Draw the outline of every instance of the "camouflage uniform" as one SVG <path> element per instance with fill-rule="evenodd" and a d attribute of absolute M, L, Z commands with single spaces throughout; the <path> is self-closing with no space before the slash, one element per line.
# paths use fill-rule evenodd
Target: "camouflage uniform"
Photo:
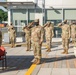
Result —
<path fill-rule="evenodd" d="M 27 50 L 25 51 L 29 51 L 31 47 L 31 32 L 30 28 L 28 28 L 27 26 L 23 28 L 24 31 L 26 35 L 25 36 L 26 44 L 27 46 Z"/>
<path fill-rule="evenodd" d="M 52 37 L 54 36 L 53 27 L 53 26 L 49 21 L 47 25 L 44 29 L 45 29 L 45 34 L 46 40 L 47 50 L 48 48 L 47 52 L 50 52 L 51 50 L 50 51 L 52 43 Z M 49 26 L 48 27 L 48 25 L 49 25 Z"/>
<path fill-rule="evenodd" d="M 62 30 L 62 42 L 64 50 L 65 51 L 61 53 L 69 54 L 68 53 L 69 45 L 70 33 L 70 27 L 67 23 L 67 19 L 66 21 L 65 19 L 64 24 L 60 23 L 58 25 Z"/>
<path fill-rule="evenodd" d="M 41 49 L 43 38 L 43 29 L 41 25 L 40 27 L 39 22 L 38 24 L 36 27 L 35 25 L 32 29 L 31 27 L 31 40 L 34 52 L 34 57 L 36 60 L 35 59 L 34 63 L 39 64 L 40 63 L 41 55 Z M 37 22 L 38 22 L 40 21 L 39 20 L 38 18 L 37 20 L 34 21 Z"/>
<path fill-rule="evenodd" d="M 9 32 L 11 28 L 15 28 L 11 25 L 9 26 L 8 27 Z"/>
<path fill-rule="evenodd" d="M 11 47 L 14 47 L 15 46 L 15 42 L 16 34 L 15 29 L 14 31 L 13 26 L 9 26 L 9 30 L 8 28 L 9 32 L 9 38 L 11 43 Z"/>
<path fill-rule="evenodd" d="M 2 32 L 0 30 L 0 47 L 2 43 Z"/>
<path fill-rule="evenodd" d="M 76 24 L 74 23 L 72 23 L 71 26 L 71 33 L 72 43 L 75 44 L 76 36 Z"/>

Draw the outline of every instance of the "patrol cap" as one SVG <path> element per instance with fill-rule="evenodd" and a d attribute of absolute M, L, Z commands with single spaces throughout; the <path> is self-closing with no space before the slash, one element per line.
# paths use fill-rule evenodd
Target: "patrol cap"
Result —
<path fill-rule="evenodd" d="M 64 20 L 63 23 L 66 23 L 67 21 L 68 20 Z"/>
<path fill-rule="evenodd" d="M 35 22 L 39 22 L 39 19 L 35 19 L 34 23 Z"/>

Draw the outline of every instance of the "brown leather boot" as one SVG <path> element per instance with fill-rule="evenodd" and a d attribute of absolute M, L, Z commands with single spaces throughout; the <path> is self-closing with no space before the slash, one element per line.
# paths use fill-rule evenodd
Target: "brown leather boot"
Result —
<path fill-rule="evenodd" d="M 12 46 L 15 47 L 15 44 Z"/>
<path fill-rule="evenodd" d="M 13 46 L 11 44 L 11 48 L 13 48 Z"/>
<path fill-rule="evenodd" d="M 25 50 L 28 51 L 30 50 Z"/>
<path fill-rule="evenodd" d="M 51 52 L 51 50 L 49 49 L 47 50 L 45 51 L 47 52 Z"/>
<path fill-rule="evenodd" d="M 65 54 L 68 54 L 68 50 L 67 48 Z"/>
<path fill-rule="evenodd" d="M 28 48 L 26 51 L 30 51 Z"/>
<path fill-rule="evenodd" d="M 37 59 L 35 57 L 33 64 L 36 64 L 37 63 Z"/>
<path fill-rule="evenodd" d="M 48 46 L 46 44 L 46 48 L 48 48 Z"/>
<path fill-rule="evenodd" d="M 37 65 L 40 64 L 41 60 L 40 62 L 40 58 L 39 60 L 38 58 L 36 63 Z"/>
<path fill-rule="evenodd" d="M 65 50 L 61 53 L 64 54 L 65 54 L 66 50 L 64 49 Z"/>

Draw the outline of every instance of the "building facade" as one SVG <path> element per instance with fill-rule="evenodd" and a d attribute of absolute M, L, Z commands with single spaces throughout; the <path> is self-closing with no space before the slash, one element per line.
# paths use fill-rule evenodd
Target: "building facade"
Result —
<path fill-rule="evenodd" d="M 62 20 L 67 19 L 69 23 L 70 22 L 73 20 L 76 20 L 76 0 L 7 0 L 8 14 L 8 20 L 9 26 L 11 22 L 12 22 L 16 29 L 16 32 L 19 34 L 16 36 L 20 37 L 22 32 L 22 27 L 26 25 L 32 21 L 35 21 L 33 20 L 39 18 L 40 20 L 40 25 L 42 25 L 48 21 L 51 21 L 54 25 L 54 30 L 55 36 L 53 37 L 60 37 L 61 31 L 61 29 L 57 27 L 57 25 L 58 23 L 64 21 Z"/>

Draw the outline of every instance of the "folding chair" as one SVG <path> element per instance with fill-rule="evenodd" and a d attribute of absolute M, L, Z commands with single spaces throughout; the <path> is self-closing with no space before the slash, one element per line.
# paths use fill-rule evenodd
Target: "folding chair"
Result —
<path fill-rule="evenodd" d="M 0 46 L 0 61 L 2 61 L 2 70 L 6 69 L 7 67 L 6 54 L 5 48 L 2 46 Z"/>

